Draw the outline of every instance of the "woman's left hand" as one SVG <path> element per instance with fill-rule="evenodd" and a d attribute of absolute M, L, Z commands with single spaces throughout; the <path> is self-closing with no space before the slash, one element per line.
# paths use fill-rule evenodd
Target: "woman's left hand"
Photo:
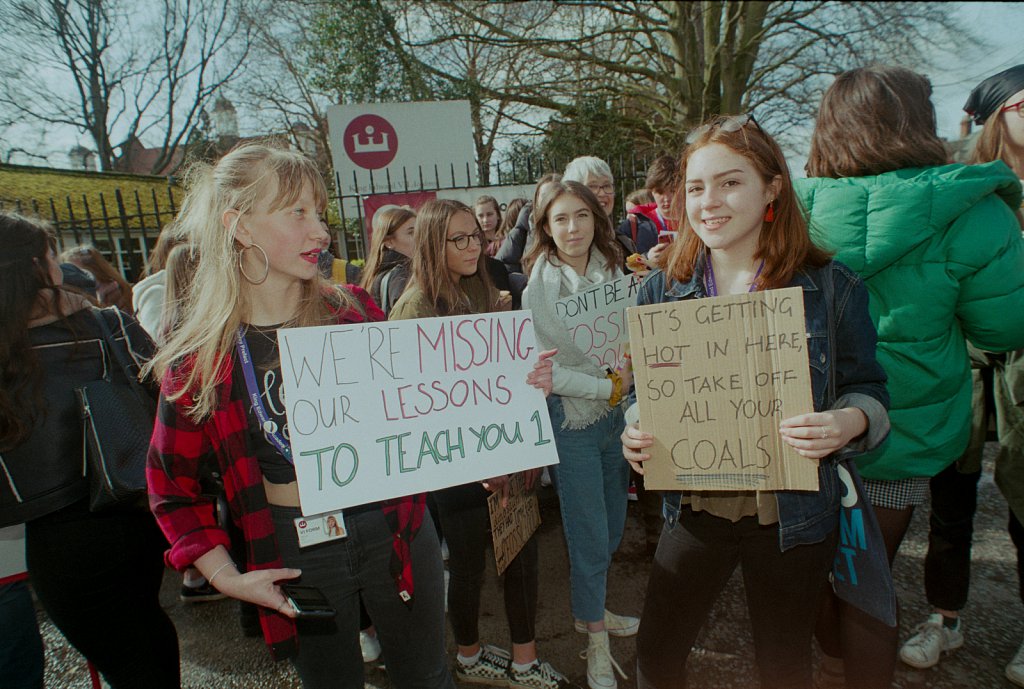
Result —
<path fill-rule="evenodd" d="M 496 311 L 510 311 L 512 307 L 512 296 L 510 292 L 505 290 L 499 291 L 495 302 L 494 309 Z"/>
<path fill-rule="evenodd" d="M 821 459 L 844 447 L 853 439 L 861 435 L 867 430 L 868 424 L 866 415 L 859 408 L 850 407 L 842 409 L 811 413 L 792 417 L 781 422 L 780 433 L 782 439 L 802 456 L 814 459 Z"/>
<path fill-rule="evenodd" d="M 494 477 L 481 482 L 484 488 L 493 493 L 501 493 L 501 507 L 507 507 L 509 490 L 509 475 L 502 475 Z"/>
<path fill-rule="evenodd" d="M 552 388 L 552 365 L 551 358 L 557 353 L 558 349 L 551 349 L 540 353 L 531 372 L 527 375 L 526 382 L 530 385 L 543 391 L 546 396 L 550 395 Z"/>

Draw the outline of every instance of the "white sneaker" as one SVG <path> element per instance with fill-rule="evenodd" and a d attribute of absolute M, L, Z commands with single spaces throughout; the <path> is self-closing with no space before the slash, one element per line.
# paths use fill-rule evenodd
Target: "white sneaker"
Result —
<path fill-rule="evenodd" d="M 628 678 L 611 655 L 609 644 L 609 636 L 607 631 L 589 633 L 588 648 L 580 654 L 587 659 L 587 680 L 589 689 L 617 689 L 616 670 L 623 679 Z"/>
<path fill-rule="evenodd" d="M 552 485 L 551 475 L 547 466 L 543 467 L 540 483 L 542 487 L 548 487 Z"/>
<path fill-rule="evenodd" d="M 639 627 L 640 618 L 630 616 L 618 615 L 605 609 L 604 618 L 605 628 L 610 636 L 619 637 L 627 637 L 636 635 Z M 580 620 L 574 620 L 574 627 L 576 632 L 581 633 L 588 633 L 586 623 Z"/>
<path fill-rule="evenodd" d="M 371 635 L 366 632 L 361 630 L 359 634 L 361 652 L 364 663 L 376 661 L 381 656 L 381 646 L 376 635 Z"/>
<path fill-rule="evenodd" d="M 1024 643 L 1022 643 L 1015 656 L 1005 668 L 1005 675 L 1010 681 L 1019 686 L 1024 687 Z"/>
<path fill-rule="evenodd" d="M 959 621 L 956 628 L 946 627 L 943 623 L 943 616 L 938 613 L 932 613 L 924 623 L 918 625 L 916 634 L 903 645 L 899 652 L 900 659 L 909 666 L 919 669 L 924 669 L 932 667 L 938 664 L 942 653 L 960 648 L 964 642 L 963 631 L 963 621 Z"/>

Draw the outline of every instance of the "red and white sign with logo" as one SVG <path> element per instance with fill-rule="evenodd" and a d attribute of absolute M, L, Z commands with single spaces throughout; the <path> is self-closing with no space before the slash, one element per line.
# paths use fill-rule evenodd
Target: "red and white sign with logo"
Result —
<path fill-rule="evenodd" d="M 353 118 L 344 131 L 344 148 L 349 159 L 358 167 L 371 170 L 383 169 L 394 159 L 398 151 L 398 137 L 393 126 L 385 118 L 371 114 L 366 114 Z"/>
<path fill-rule="evenodd" d="M 335 171 L 340 175 L 343 194 L 369 194 L 390 192 L 417 191 L 428 189 L 474 186 L 477 182 L 475 156 L 468 101 L 377 103 L 334 106 L 327 111 Z"/>

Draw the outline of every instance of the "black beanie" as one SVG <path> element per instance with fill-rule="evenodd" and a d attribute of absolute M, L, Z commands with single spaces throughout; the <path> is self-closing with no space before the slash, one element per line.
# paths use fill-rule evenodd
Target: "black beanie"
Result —
<path fill-rule="evenodd" d="M 1024 65 L 1017 65 L 986 79 L 973 89 L 963 108 L 972 118 L 975 123 L 981 125 L 1011 96 L 1024 88 Z"/>

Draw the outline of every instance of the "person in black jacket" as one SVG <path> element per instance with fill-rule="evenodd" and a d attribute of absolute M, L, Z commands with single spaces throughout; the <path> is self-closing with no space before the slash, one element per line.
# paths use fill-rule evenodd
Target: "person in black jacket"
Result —
<path fill-rule="evenodd" d="M 510 274 L 522 273 L 521 260 L 532 238 L 533 225 L 532 218 L 532 211 L 545 188 L 550 183 L 556 183 L 561 180 L 561 175 L 557 173 L 547 173 L 538 179 L 534 192 L 534 200 L 524 205 L 517 218 L 515 224 L 505 237 L 495 257 L 503 263 Z"/>
<path fill-rule="evenodd" d="M 81 297 L 61 289 L 62 275 L 56 259 L 56 241 L 45 226 L 17 215 L 0 212 L 0 323 L 0 460 L 5 481 L 0 482 L 0 527 L 25 522 L 26 560 L 33 587 L 48 616 L 77 650 L 90 660 L 113 689 L 180 687 L 178 644 L 174 625 L 160 606 L 158 597 L 164 568 L 162 554 L 167 545 L 150 512 L 143 505 L 92 512 L 89 508 L 89 483 L 82 469 L 86 451 L 75 389 L 103 377 L 108 358 L 103 354 L 104 340 L 96 315 L 105 318 L 118 346 L 138 361 L 152 354 L 152 342 L 133 318 L 113 308 L 98 312 Z M 149 435 L 149 429 L 128 429 Z"/>

